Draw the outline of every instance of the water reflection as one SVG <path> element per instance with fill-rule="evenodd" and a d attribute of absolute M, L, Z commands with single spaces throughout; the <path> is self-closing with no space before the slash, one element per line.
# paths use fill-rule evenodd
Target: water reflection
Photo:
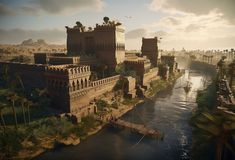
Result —
<path fill-rule="evenodd" d="M 141 159 L 150 160 L 173 160 L 184 159 L 182 160 L 190 159 L 190 150 L 192 141 L 191 136 L 191 129 L 188 123 L 188 119 L 191 114 L 191 110 L 196 106 L 195 102 L 196 94 L 196 90 L 205 88 L 203 80 L 207 77 L 208 80 L 209 77 L 201 73 L 193 72 L 178 79 L 174 86 L 168 88 L 167 90 L 160 92 L 154 101 L 149 101 L 136 107 L 135 109 L 129 112 L 122 117 L 124 119 L 132 122 L 144 124 L 154 129 L 161 130 L 165 135 L 164 141 L 158 141 L 154 139 L 145 137 L 137 146 L 135 144 L 139 141 L 142 136 L 133 133 L 127 130 L 121 130 L 109 128 L 104 129 L 95 135 L 82 142 L 80 145 L 72 147 L 67 147 L 46 153 L 39 157 L 40 160 L 45 159 L 72 159 L 87 160 L 92 159 L 113 160 L 128 159 L 143 160 Z M 183 87 L 188 79 L 192 84 L 192 89 L 186 94 Z"/>

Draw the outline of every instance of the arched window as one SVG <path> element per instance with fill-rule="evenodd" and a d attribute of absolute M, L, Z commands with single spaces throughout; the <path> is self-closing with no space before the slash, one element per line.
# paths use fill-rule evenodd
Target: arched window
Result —
<path fill-rule="evenodd" d="M 88 83 L 86 78 L 85 80 L 85 87 L 89 86 L 88 85 L 87 83 Z"/>
<path fill-rule="evenodd" d="M 80 88 L 79 80 L 77 80 L 77 90 L 81 89 Z"/>
<path fill-rule="evenodd" d="M 81 78 L 81 89 L 85 88 L 84 87 L 83 80 Z"/>
<path fill-rule="evenodd" d="M 75 91 L 76 89 L 75 82 L 73 80 L 72 85 L 72 90 Z"/>

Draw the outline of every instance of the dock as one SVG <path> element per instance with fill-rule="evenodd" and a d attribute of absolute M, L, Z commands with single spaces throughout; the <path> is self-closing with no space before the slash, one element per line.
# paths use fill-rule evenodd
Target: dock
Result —
<path fill-rule="evenodd" d="M 115 127 L 126 129 L 130 129 L 130 130 L 143 135 L 146 136 L 152 137 L 158 139 L 163 140 L 164 136 L 163 134 L 158 131 L 155 130 L 147 127 L 146 126 L 141 124 L 137 124 L 129 122 L 119 119 L 113 119 L 115 120 L 110 120 L 110 124 Z"/>

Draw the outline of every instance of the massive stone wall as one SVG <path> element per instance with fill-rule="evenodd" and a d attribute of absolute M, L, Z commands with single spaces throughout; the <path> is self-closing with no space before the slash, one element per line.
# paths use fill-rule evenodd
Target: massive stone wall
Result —
<path fill-rule="evenodd" d="M 142 85 L 144 84 L 144 75 L 151 71 L 150 66 L 150 61 L 146 58 L 141 59 L 143 60 L 127 60 L 125 61 L 125 65 L 128 70 L 132 70 L 136 72 L 136 80 L 137 84 Z"/>
<path fill-rule="evenodd" d="M 30 64 L 15 62 L 6 62 L 0 61 L 0 66 L 1 70 L 6 67 L 8 68 L 8 72 L 9 78 L 15 78 L 16 73 L 21 79 L 25 88 L 45 88 L 46 86 L 46 81 L 44 73 L 45 73 L 46 67 L 45 65 L 35 64 Z"/>

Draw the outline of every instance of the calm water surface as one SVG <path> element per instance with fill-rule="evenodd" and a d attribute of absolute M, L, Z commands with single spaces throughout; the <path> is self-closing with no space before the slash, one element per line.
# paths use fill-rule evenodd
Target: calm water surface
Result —
<path fill-rule="evenodd" d="M 136 144 L 141 138 L 142 136 L 131 132 L 127 130 L 122 130 L 110 128 L 104 128 L 98 133 L 81 142 L 78 146 L 72 146 L 66 147 L 45 153 L 36 159 L 43 160 L 94 160 L 167 160 L 177 160 L 181 159 L 183 160 L 190 159 L 190 154 L 192 139 L 191 127 L 188 124 L 188 120 L 191 114 L 192 109 L 196 106 L 195 102 L 197 90 L 205 88 L 205 79 L 209 80 L 211 77 L 203 73 L 193 71 L 192 73 L 188 74 L 187 73 L 178 79 L 174 85 L 166 90 L 159 93 L 153 101 L 149 101 L 139 105 L 131 111 L 125 114 L 122 118 L 129 121 L 144 124 L 151 128 L 159 130 L 163 132 L 165 136 L 163 141 L 159 141 L 155 139 L 144 137 L 142 141 L 137 145 Z M 192 88 L 188 94 L 186 94 L 183 88 L 188 80 L 192 83 Z"/>

